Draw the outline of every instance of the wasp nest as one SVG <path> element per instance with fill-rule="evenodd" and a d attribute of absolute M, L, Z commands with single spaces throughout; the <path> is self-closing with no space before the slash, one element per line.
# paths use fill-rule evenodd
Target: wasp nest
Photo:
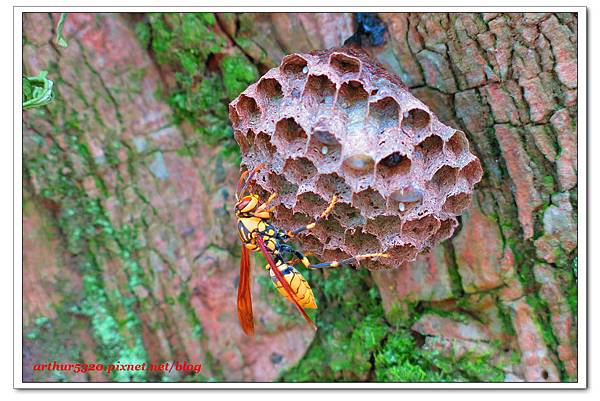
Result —
<path fill-rule="evenodd" d="M 302 247 L 325 260 L 340 259 L 364 253 L 387 252 L 391 258 L 360 262 L 370 269 L 391 268 L 413 260 L 420 251 L 450 237 L 458 223 L 456 217 L 469 207 L 474 185 L 483 177 L 479 159 L 471 153 L 465 134 L 441 123 L 428 107 L 412 95 L 400 79 L 377 65 L 365 54 L 349 49 L 334 49 L 286 56 L 279 67 L 272 69 L 231 103 L 229 111 L 235 137 L 241 148 L 243 167 L 250 169 L 262 162 L 266 165 L 257 176 L 254 190 L 259 193 L 276 192 L 280 195 L 275 202 L 275 222 L 281 229 L 292 229 L 311 221 L 325 209 L 334 194 L 340 199 L 329 217 L 301 238 Z"/>

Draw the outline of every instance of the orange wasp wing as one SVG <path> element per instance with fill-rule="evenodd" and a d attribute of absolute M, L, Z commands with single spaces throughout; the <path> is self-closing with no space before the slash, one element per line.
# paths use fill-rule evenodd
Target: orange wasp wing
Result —
<path fill-rule="evenodd" d="M 260 248 L 276 277 L 288 294 L 293 301 L 295 306 L 305 319 L 311 326 L 316 332 L 317 327 L 314 323 L 306 313 L 302 307 L 298 302 L 294 293 L 292 289 L 281 273 L 269 252 L 262 238 L 258 235 L 255 237 Z"/>
<path fill-rule="evenodd" d="M 240 266 L 240 275 L 239 279 L 237 304 L 238 310 L 238 317 L 241 327 L 245 334 L 250 335 L 254 335 L 254 322 L 252 304 L 250 283 L 251 279 L 251 273 L 249 251 L 243 244 L 242 247 L 242 254 Z"/>

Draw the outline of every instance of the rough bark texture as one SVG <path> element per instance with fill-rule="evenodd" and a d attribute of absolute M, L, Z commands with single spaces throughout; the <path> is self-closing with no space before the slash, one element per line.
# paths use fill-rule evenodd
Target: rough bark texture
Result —
<path fill-rule="evenodd" d="M 227 103 L 287 54 L 338 46 L 355 31 L 352 14 L 291 14 L 111 15 L 69 14 L 63 31 L 70 45 L 65 49 L 54 45 L 57 14 L 25 14 L 23 60 L 26 76 L 46 69 L 56 85 L 56 100 L 47 107 L 24 112 L 24 380 L 106 381 L 111 380 L 325 381 L 336 380 L 421 381 L 577 381 L 577 131 L 577 18 L 571 14 L 379 14 L 387 26 L 386 43 L 366 50 L 403 81 L 446 124 L 464 130 L 486 173 L 453 238 L 435 247 L 406 269 L 374 272 L 343 270 L 307 273 L 320 306 L 316 319 L 320 330 L 315 335 L 273 289 L 265 270 L 257 266 L 253 291 L 258 336 L 247 339 L 238 327 L 235 305 L 239 247 L 232 213 L 233 189 L 238 176 L 237 151 L 227 119 Z M 132 363 L 174 361 L 203 363 L 203 374 L 146 372 L 76 373 L 33 371 L 33 363 L 60 362 Z"/>

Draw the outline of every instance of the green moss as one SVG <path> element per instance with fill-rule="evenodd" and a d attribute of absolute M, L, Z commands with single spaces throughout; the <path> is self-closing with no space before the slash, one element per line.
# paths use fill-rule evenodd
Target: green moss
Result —
<path fill-rule="evenodd" d="M 412 302 L 408 301 L 406 302 L 393 302 L 386 314 L 386 318 L 388 322 L 392 325 L 396 327 L 409 327 L 414 321 L 415 311 L 420 304 L 417 302 Z"/>
<path fill-rule="evenodd" d="M 204 330 L 201 322 L 198 316 L 194 307 L 190 303 L 191 295 L 187 287 L 188 286 L 184 286 L 178 296 L 178 301 L 183 310 L 185 311 L 189 326 L 192 327 L 192 334 L 196 339 L 200 339 L 203 335 Z"/>
<path fill-rule="evenodd" d="M 544 342 L 551 350 L 556 350 L 558 346 L 558 341 L 553 331 L 551 319 L 551 316 L 547 302 L 540 297 L 538 293 L 527 294 L 525 298 L 527 302 L 533 309 L 534 322 L 539 332 L 542 336 Z M 565 375 L 563 362 L 558 359 L 554 361 L 560 369 L 562 377 Z"/>
<path fill-rule="evenodd" d="M 313 287 L 320 308 L 317 320 L 319 330 L 315 339 L 303 359 L 295 366 L 282 374 L 279 380 L 293 382 L 320 381 L 359 381 L 370 380 L 392 382 L 476 381 L 485 376 L 485 380 L 501 381 L 504 377 L 500 370 L 490 365 L 485 357 L 466 355 L 457 360 L 451 357 L 443 357 L 434 351 L 422 348 L 416 342 L 408 328 L 423 312 L 417 312 L 416 305 L 405 305 L 399 308 L 398 326 L 391 326 L 384 316 L 379 293 L 368 272 L 364 270 L 339 269 L 325 272 L 313 271 L 307 273 L 307 278 Z M 435 310 L 435 312 L 446 315 L 450 312 Z M 434 310 L 426 307 L 430 313 Z"/>
<path fill-rule="evenodd" d="M 448 318 L 453 320 L 457 322 L 466 323 L 470 323 L 469 317 L 459 311 L 455 310 L 448 310 L 440 309 L 432 306 L 428 306 L 423 309 L 423 314 L 430 314 L 434 315 Z M 468 302 L 467 298 L 463 298 L 464 302 Z"/>
<path fill-rule="evenodd" d="M 102 205 L 101 198 L 106 189 L 96 172 L 98 166 L 87 146 L 79 114 L 66 112 L 62 101 L 58 98 L 48 109 L 50 118 L 56 121 L 64 121 L 63 125 L 55 127 L 48 139 L 53 140 L 62 135 L 62 141 L 67 144 L 64 148 L 52 142 L 47 153 L 42 149 L 25 154 L 25 168 L 27 177 L 35 176 L 40 188 L 40 194 L 61 207 L 56 224 L 66 240 L 66 247 L 76 262 L 83 284 L 79 300 L 57 310 L 57 326 L 52 328 L 54 333 L 74 330 L 68 322 L 73 320 L 73 312 L 87 317 L 92 329 L 93 336 L 97 343 L 97 361 L 101 363 L 114 363 L 118 361 L 145 361 L 147 357 L 141 334 L 141 323 L 134 309 L 135 305 L 134 289 L 145 282 L 143 270 L 137 261 L 136 253 L 140 247 L 138 240 L 138 222 L 114 227 Z M 103 271 L 109 260 L 120 265 L 127 278 L 124 290 L 108 293 Z M 94 177 L 94 181 L 100 190 L 98 195 L 92 195 L 85 190 L 76 171 Z M 114 372 L 112 379 L 120 381 L 144 380 L 145 372 L 124 375 Z M 62 350 L 55 347 L 55 352 L 64 360 Z M 37 144 L 43 146 L 44 140 Z"/>
<path fill-rule="evenodd" d="M 280 380 L 293 382 L 314 381 L 334 381 L 364 380 L 370 378 L 373 367 L 371 358 L 388 331 L 388 325 L 385 319 L 378 290 L 372 291 L 373 287 L 368 271 L 353 271 L 347 268 L 322 272 L 317 270 L 304 273 L 314 291 L 319 308 L 316 323 L 319 328 L 317 335 L 304 358 L 294 367 L 283 374 Z"/>
<path fill-rule="evenodd" d="M 224 57 L 221 62 L 221 68 L 223 75 L 223 83 L 226 91 L 227 97 L 232 99 L 238 96 L 250 84 L 256 81 L 258 77 L 258 73 L 255 66 L 253 64 L 249 63 L 245 56 L 238 54 Z"/>
<path fill-rule="evenodd" d="M 32 329 L 24 335 L 27 339 L 34 340 L 40 336 L 40 332 L 45 328 L 49 326 L 50 320 L 48 317 L 44 316 L 39 316 L 34 320 L 34 324 Z"/>
<path fill-rule="evenodd" d="M 194 152 L 189 147 L 185 146 L 176 150 L 176 154 L 181 157 L 191 157 L 195 156 Z"/>
<path fill-rule="evenodd" d="M 186 121 L 192 125 L 202 141 L 212 144 L 219 144 L 223 155 L 233 159 L 239 159 L 239 148 L 233 138 L 233 131 L 229 125 L 227 104 L 236 97 L 249 85 L 257 80 L 258 74 L 255 66 L 240 52 L 225 51 L 227 41 L 214 27 L 216 20 L 213 13 L 149 13 L 146 23 L 137 25 L 136 31 L 141 42 L 152 49 L 156 60 L 167 70 L 173 70 L 176 84 L 165 96 L 174 113 L 175 123 Z M 213 57 L 219 58 L 218 70 L 207 67 Z M 187 145 L 193 149 L 193 142 Z"/>
<path fill-rule="evenodd" d="M 543 184 L 543 193 L 553 193 L 555 189 L 555 181 L 553 176 L 551 175 L 544 175 L 542 182 Z M 541 209 L 545 209 L 545 206 L 544 208 Z"/>
<path fill-rule="evenodd" d="M 481 355 L 475 355 L 467 353 L 466 355 L 462 356 L 457 363 L 449 363 L 447 373 L 458 371 L 462 373 L 471 381 L 492 382 L 500 382 L 504 381 L 504 375 L 503 371 L 496 367 L 489 364 L 490 355 L 485 354 Z"/>
<path fill-rule="evenodd" d="M 256 23 L 256 18 L 250 13 L 237 13 L 234 17 L 232 14 L 226 15 L 220 15 L 225 21 L 229 20 L 228 24 L 235 24 L 236 28 L 236 35 L 232 38 L 238 47 L 242 49 L 244 53 L 251 54 L 256 65 L 261 65 L 267 68 L 272 68 L 279 64 L 279 60 L 275 58 L 277 54 L 271 54 L 268 50 L 277 46 L 277 39 L 267 30 L 261 29 L 260 25 Z"/>
<path fill-rule="evenodd" d="M 420 347 L 411 334 L 409 327 L 425 312 L 463 319 L 462 315 L 428 307 L 422 308 L 415 304 L 404 304 L 392 309 L 385 318 L 378 289 L 366 270 L 338 269 L 325 272 L 317 271 L 306 272 L 306 276 L 314 290 L 320 310 L 316 322 L 319 328 L 317 335 L 304 357 L 296 365 L 282 374 L 279 380 L 288 382 L 325 381 L 360 381 L 371 380 L 389 382 L 490 381 L 503 381 L 503 373 L 497 368 L 490 365 L 487 357 L 467 354 L 459 358 L 441 356 L 438 352 Z M 388 322 L 396 308 L 398 316 L 393 325 Z"/>
<path fill-rule="evenodd" d="M 55 318 L 38 317 L 33 325 L 25 330 L 24 352 L 36 352 L 38 361 L 56 361 L 82 362 L 81 353 L 88 346 L 77 334 L 85 330 L 85 325 L 82 319 L 78 319 L 70 309 L 76 300 L 70 296 L 74 294 L 61 293 L 63 299 L 58 303 L 53 305 L 53 310 L 56 314 Z M 70 377 L 59 371 L 47 372 L 33 371 L 33 381 L 42 381 L 55 380 L 59 382 L 65 382 L 72 381 L 74 374 Z M 66 337 L 70 341 L 65 341 Z"/>
<path fill-rule="evenodd" d="M 578 300 L 577 277 L 577 268 L 578 258 L 574 257 L 572 264 L 572 275 L 569 280 L 567 284 L 566 295 L 567 301 L 574 318 L 577 318 L 578 306 Z"/>
<path fill-rule="evenodd" d="M 141 22 L 136 24 L 135 28 L 135 32 L 138 39 L 144 48 L 148 47 L 150 43 L 151 37 L 151 31 L 150 26 L 146 23 L 141 23 Z"/>
<path fill-rule="evenodd" d="M 407 330 L 398 330 L 389 336 L 384 347 L 375 354 L 376 375 L 375 380 L 383 382 L 413 382 L 436 381 L 441 381 L 442 377 L 439 373 L 428 374 L 423 365 L 424 361 L 415 354 L 415 349 L 418 348 Z"/>
<path fill-rule="evenodd" d="M 376 375 L 375 380 L 385 382 L 451 382 L 474 381 L 502 381 L 504 377 L 503 373 L 497 368 L 490 365 L 486 355 L 476 355 L 468 353 L 458 358 L 443 356 L 438 351 L 421 348 L 416 344 L 415 340 L 407 329 L 398 329 L 390 333 L 384 346 L 375 355 Z"/>
<path fill-rule="evenodd" d="M 516 334 L 513 323 L 510 310 L 504 303 L 498 301 L 497 305 L 498 315 L 501 321 L 503 330 L 508 336 L 514 337 Z"/>

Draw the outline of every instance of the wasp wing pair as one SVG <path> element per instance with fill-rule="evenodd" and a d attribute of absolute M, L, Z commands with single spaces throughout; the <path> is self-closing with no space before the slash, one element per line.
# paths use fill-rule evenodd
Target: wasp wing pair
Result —
<path fill-rule="evenodd" d="M 242 244 L 242 255 L 240 267 L 240 276 L 238 290 L 238 297 L 237 301 L 239 322 L 244 332 L 248 335 L 254 335 L 254 322 L 250 286 L 251 278 L 249 250 Z M 264 242 L 260 236 L 254 236 L 261 250 L 277 279 L 283 287 L 298 310 L 314 330 L 318 330 L 316 326 L 298 302 L 290 286 L 283 276 L 269 252 Z"/>

